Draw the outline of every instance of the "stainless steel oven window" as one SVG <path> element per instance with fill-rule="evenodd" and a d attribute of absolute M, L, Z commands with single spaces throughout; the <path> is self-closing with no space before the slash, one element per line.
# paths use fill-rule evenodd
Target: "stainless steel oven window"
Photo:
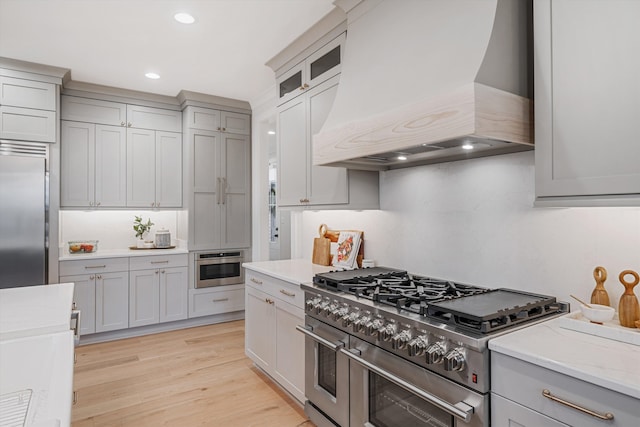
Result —
<path fill-rule="evenodd" d="M 376 427 L 449 427 L 454 426 L 454 419 L 451 415 L 418 397 L 412 393 L 369 371 L 369 400 L 368 404 L 369 414 L 369 422 Z"/>
<path fill-rule="evenodd" d="M 333 396 L 336 397 L 336 352 L 319 343 L 318 348 L 318 385 L 324 389 Z"/>

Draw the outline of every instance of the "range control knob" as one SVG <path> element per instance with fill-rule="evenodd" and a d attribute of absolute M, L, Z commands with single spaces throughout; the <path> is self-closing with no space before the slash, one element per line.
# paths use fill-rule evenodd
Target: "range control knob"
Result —
<path fill-rule="evenodd" d="M 406 348 L 408 344 L 411 339 L 411 335 L 410 330 L 403 330 L 397 334 L 392 337 L 391 341 L 393 349 L 397 350 L 401 350 Z"/>
<path fill-rule="evenodd" d="M 426 362 L 429 364 L 437 364 L 442 362 L 445 352 L 445 348 L 443 344 L 438 342 L 439 343 L 433 343 L 428 346 L 425 351 L 426 355 Z"/>
<path fill-rule="evenodd" d="M 368 335 L 373 337 L 378 336 L 379 331 L 382 326 L 383 326 L 384 322 L 382 317 L 377 315 L 374 319 L 366 323 L 365 328 L 365 333 Z"/>
<path fill-rule="evenodd" d="M 390 341 L 395 334 L 397 329 L 397 327 L 394 321 L 393 320 L 388 323 L 383 325 L 378 331 L 379 335 L 379 339 L 383 340 L 384 341 Z"/>
<path fill-rule="evenodd" d="M 331 312 L 331 316 L 330 316 L 333 321 L 337 321 L 347 314 L 349 305 L 345 303 L 341 303 L 343 304 L 339 305 Z"/>
<path fill-rule="evenodd" d="M 444 357 L 444 367 L 446 371 L 461 371 L 465 369 L 466 365 L 466 361 L 464 355 L 464 350 L 460 348 L 456 348 L 449 351 Z"/>
<path fill-rule="evenodd" d="M 354 332 L 357 333 L 361 332 L 365 332 L 365 326 L 371 319 L 371 313 L 370 311 L 366 311 L 353 323 L 352 327 Z"/>
<path fill-rule="evenodd" d="M 342 317 L 342 325 L 345 327 L 350 327 L 359 317 L 360 313 L 359 308 L 355 308 L 353 312 L 349 312 Z"/>
<path fill-rule="evenodd" d="M 325 298 L 315 305 L 315 313 L 319 315 L 319 314 L 323 313 L 325 309 L 329 306 L 330 302 L 330 300 L 329 298 Z"/>
<path fill-rule="evenodd" d="M 306 300 L 306 310 L 308 311 L 312 311 L 319 305 L 322 300 L 322 298 L 318 296 L 312 298 L 310 298 Z"/>
<path fill-rule="evenodd" d="M 408 346 L 408 350 L 409 356 L 420 356 L 424 354 L 428 343 L 427 337 L 423 335 L 424 336 L 419 336 L 409 341 Z"/>
<path fill-rule="evenodd" d="M 330 317 L 330 316 L 334 310 L 337 310 L 339 304 L 337 300 L 333 300 L 323 308 L 323 312 L 322 314 L 326 317 Z"/>

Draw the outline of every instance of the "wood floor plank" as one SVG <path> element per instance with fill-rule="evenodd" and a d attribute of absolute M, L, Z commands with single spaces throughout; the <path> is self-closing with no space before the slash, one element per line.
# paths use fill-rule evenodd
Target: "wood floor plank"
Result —
<path fill-rule="evenodd" d="M 236 426 L 312 427 L 300 405 L 276 385 L 244 355 L 244 321 L 234 321 L 221 324 L 198 327 L 121 340 L 78 347 L 76 351 L 77 359 L 74 376 L 74 389 L 78 394 L 78 402 L 72 409 L 72 427 L 92 427 L 115 426 L 123 427 L 170 426 L 182 427 L 201 426 L 223 427 Z"/>

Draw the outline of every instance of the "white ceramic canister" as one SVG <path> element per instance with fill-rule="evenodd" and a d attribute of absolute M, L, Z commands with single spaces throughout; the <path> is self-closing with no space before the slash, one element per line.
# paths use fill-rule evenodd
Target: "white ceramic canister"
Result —
<path fill-rule="evenodd" d="M 171 238 L 170 231 L 168 230 L 162 229 L 155 232 L 155 247 L 158 248 L 166 248 L 171 246 Z"/>

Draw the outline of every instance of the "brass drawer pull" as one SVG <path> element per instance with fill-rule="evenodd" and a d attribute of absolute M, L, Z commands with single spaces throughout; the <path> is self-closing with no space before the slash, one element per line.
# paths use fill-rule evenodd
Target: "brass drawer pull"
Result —
<path fill-rule="evenodd" d="M 250 281 L 259 285 L 262 285 L 263 283 L 263 282 L 252 277 L 251 276 Z"/>
<path fill-rule="evenodd" d="M 106 268 L 106 265 L 98 265 L 94 266 L 86 266 L 83 268 L 88 269 L 93 269 L 102 268 Z"/>
<path fill-rule="evenodd" d="M 229 298 L 222 298 L 218 299 L 213 299 L 212 302 L 224 302 L 229 300 Z"/>
<path fill-rule="evenodd" d="M 154 264 L 167 264 L 170 262 L 167 260 L 163 260 L 165 261 L 152 261 L 149 263 Z"/>
<path fill-rule="evenodd" d="M 614 419 L 614 415 L 612 413 L 608 412 L 603 415 L 594 411 L 588 409 L 567 401 L 551 394 L 551 392 L 547 389 L 543 389 L 542 394 L 544 397 L 561 404 L 577 410 L 584 413 L 599 419 L 608 421 Z"/>
<path fill-rule="evenodd" d="M 280 289 L 280 293 L 281 293 L 287 296 L 291 297 L 295 297 L 295 293 L 289 292 L 283 289 Z"/>

